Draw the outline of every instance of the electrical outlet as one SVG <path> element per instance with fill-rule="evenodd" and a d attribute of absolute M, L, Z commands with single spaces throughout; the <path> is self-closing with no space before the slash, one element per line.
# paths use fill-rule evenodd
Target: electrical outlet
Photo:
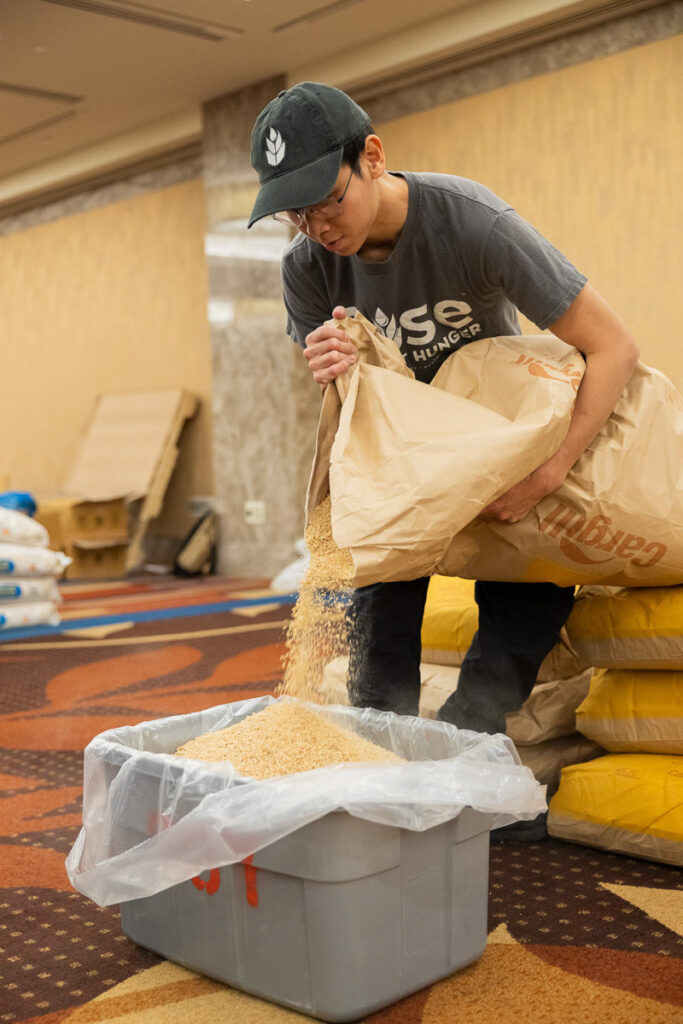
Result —
<path fill-rule="evenodd" d="M 249 525 L 263 525 L 266 521 L 266 505 L 264 501 L 254 500 L 248 500 L 244 502 L 244 514 L 245 522 Z"/>

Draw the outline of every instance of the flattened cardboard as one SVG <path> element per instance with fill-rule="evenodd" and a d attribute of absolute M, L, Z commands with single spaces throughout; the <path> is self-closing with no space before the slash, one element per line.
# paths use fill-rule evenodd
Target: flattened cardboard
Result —
<path fill-rule="evenodd" d="M 117 496 L 125 496 L 130 500 L 144 497 L 152 491 L 157 474 L 169 446 L 175 444 L 184 420 L 196 413 L 197 397 L 181 389 L 103 395 L 98 399 L 87 429 L 82 439 L 79 452 L 64 485 L 64 492 L 82 496 L 90 500 L 105 500 Z"/>
<path fill-rule="evenodd" d="M 70 578 L 96 578 L 122 576 L 142 560 L 144 535 L 151 520 L 161 513 L 164 496 L 178 457 L 178 440 L 185 421 L 197 412 L 197 397 L 182 389 L 163 390 L 99 396 L 81 441 L 79 452 L 62 491 L 58 495 L 39 496 L 36 517 L 48 530 L 51 546 L 65 551 L 73 560 L 66 575 Z"/>

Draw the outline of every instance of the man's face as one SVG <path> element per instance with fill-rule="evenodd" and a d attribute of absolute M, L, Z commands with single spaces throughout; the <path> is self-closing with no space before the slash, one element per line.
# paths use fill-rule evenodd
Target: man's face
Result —
<path fill-rule="evenodd" d="M 313 241 L 338 255 L 349 256 L 358 251 L 366 241 L 376 215 L 377 201 L 372 179 L 364 168 L 364 154 L 361 158 L 360 174 L 353 172 L 347 164 L 342 165 L 328 200 L 306 209 L 300 230 Z"/>

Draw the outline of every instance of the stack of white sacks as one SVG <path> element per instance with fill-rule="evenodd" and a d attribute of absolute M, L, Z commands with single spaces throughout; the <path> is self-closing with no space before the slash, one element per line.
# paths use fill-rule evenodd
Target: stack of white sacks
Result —
<path fill-rule="evenodd" d="M 48 533 L 43 526 L 24 513 L 0 506 L 0 632 L 4 630 L 41 624 L 57 625 L 60 620 L 58 609 L 60 597 L 56 580 L 60 577 L 71 560 L 64 553 L 50 550 Z"/>

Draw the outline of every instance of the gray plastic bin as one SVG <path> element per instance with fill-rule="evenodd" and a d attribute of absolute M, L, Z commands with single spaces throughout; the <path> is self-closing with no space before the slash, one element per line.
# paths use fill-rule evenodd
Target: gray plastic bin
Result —
<path fill-rule="evenodd" d="M 330 1022 L 352 1022 L 475 961 L 484 951 L 486 940 L 490 816 L 467 808 L 456 819 L 422 832 L 371 823 L 341 811 L 328 814 L 254 854 L 249 863 L 222 867 L 152 896 L 120 904 L 123 932 L 134 942 L 187 967 L 239 989 Z"/>

